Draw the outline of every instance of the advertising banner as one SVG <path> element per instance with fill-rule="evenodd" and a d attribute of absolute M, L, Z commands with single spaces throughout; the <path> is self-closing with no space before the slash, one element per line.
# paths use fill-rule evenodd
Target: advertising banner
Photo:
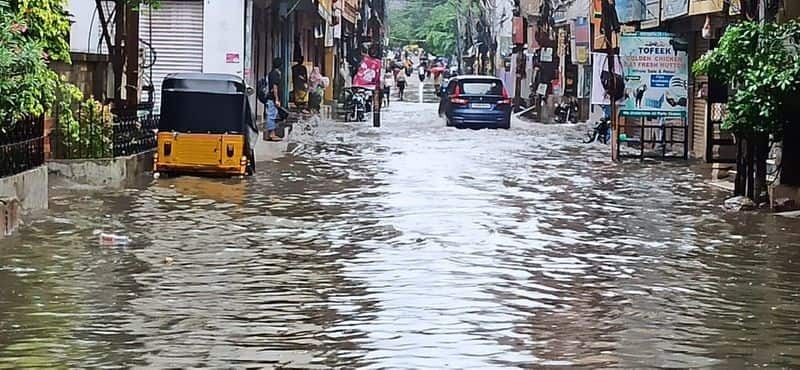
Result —
<path fill-rule="evenodd" d="M 373 58 L 369 56 L 364 56 L 353 81 L 353 86 L 373 90 L 377 87 L 381 77 L 381 59 Z"/>
<path fill-rule="evenodd" d="M 662 9 L 662 15 L 661 19 L 666 20 L 676 18 L 688 14 L 689 10 L 689 0 L 663 0 Z"/>
<path fill-rule="evenodd" d="M 588 17 L 579 17 L 574 20 L 572 28 L 572 32 L 574 39 L 574 43 L 575 49 L 572 55 L 574 61 L 579 64 L 588 64 L 588 52 L 590 44 L 590 34 L 589 21 Z"/>
<path fill-rule="evenodd" d="M 676 49 L 672 45 L 686 43 L 673 34 L 660 32 L 636 32 L 622 34 L 620 51 L 626 83 L 627 98 L 621 110 L 622 115 L 633 116 L 652 116 L 685 117 L 687 113 L 688 101 L 688 79 L 689 68 L 687 52 Z"/>
<path fill-rule="evenodd" d="M 723 11 L 724 1 L 718 0 L 691 0 L 689 8 L 689 15 L 697 15 L 718 12 Z"/>
<path fill-rule="evenodd" d="M 644 19 L 645 9 L 644 4 L 644 0 L 616 0 L 615 5 L 617 12 L 619 21 L 622 23 L 627 23 L 641 21 Z"/>
<path fill-rule="evenodd" d="M 592 67 L 593 67 L 591 75 L 591 104 L 596 105 L 606 105 L 610 104 L 610 100 L 603 86 L 602 81 L 603 71 L 608 71 L 608 56 L 604 53 L 592 53 Z M 617 55 L 615 61 L 615 74 L 622 75 L 623 71 L 622 64 L 620 59 Z"/>
<path fill-rule="evenodd" d="M 640 24 L 641 29 L 646 29 L 658 27 L 660 25 L 661 13 L 661 0 L 646 0 L 646 6 L 645 11 L 644 18 Z"/>

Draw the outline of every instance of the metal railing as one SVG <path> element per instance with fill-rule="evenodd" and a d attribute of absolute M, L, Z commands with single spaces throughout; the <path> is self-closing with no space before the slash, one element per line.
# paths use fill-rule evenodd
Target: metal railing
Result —
<path fill-rule="evenodd" d="M 156 148 L 157 144 L 157 139 L 156 134 L 159 123 L 159 115 L 149 114 L 145 116 L 140 116 L 118 117 L 113 124 L 112 142 L 113 148 L 113 153 L 115 157 L 133 155 L 145 152 Z"/>
<path fill-rule="evenodd" d="M 39 118 L 20 121 L 15 122 L 0 130 L 0 177 L 5 177 L 17 174 L 40 166 L 44 164 L 44 122 L 43 118 Z"/>
<path fill-rule="evenodd" d="M 95 159 L 134 155 L 148 151 L 156 148 L 156 131 L 158 127 L 159 116 L 150 114 L 142 115 L 136 113 L 123 115 L 113 115 L 108 107 L 87 106 L 83 104 L 79 104 L 72 108 L 73 115 L 61 115 L 57 108 L 54 112 L 54 120 L 53 127 L 50 133 L 50 148 L 53 159 Z"/>

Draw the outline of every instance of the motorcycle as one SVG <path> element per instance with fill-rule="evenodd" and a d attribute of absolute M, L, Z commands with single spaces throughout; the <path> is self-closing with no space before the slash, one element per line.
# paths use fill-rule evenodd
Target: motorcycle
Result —
<path fill-rule="evenodd" d="M 611 121 L 609 117 L 603 117 L 595 123 L 593 129 L 587 133 L 587 139 L 582 142 L 588 144 L 593 142 L 597 140 L 604 144 L 608 144 L 611 140 Z"/>
<path fill-rule="evenodd" d="M 565 122 L 578 123 L 578 105 L 577 101 L 573 100 L 569 100 L 569 101 L 556 104 L 555 107 L 554 114 L 555 118 L 554 119 L 556 123 L 567 123 Z"/>
<path fill-rule="evenodd" d="M 366 114 L 372 111 L 372 91 L 358 87 L 345 88 L 345 102 L 344 106 L 345 112 L 345 122 L 362 122 L 366 120 Z"/>

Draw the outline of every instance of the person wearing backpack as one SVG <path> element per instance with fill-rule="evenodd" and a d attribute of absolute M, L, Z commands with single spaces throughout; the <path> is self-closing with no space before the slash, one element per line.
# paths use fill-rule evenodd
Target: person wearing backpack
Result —
<path fill-rule="evenodd" d="M 281 139 L 276 133 L 277 128 L 278 110 L 281 105 L 280 99 L 282 88 L 282 78 L 281 74 L 282 60 L 276 57 L 273 61 L 273 68 L 267 77 L 263 77 L 258 84 L 257 96 L 259 100 L 265 107 L 266 132 L 264 137 L 266 141 L 281 141 Z"/>

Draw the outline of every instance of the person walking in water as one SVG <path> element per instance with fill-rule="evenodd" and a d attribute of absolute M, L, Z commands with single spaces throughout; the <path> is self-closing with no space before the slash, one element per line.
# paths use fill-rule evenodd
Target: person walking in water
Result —
<path fill-rule="evenodd" d="M 405 66 L 401 66 L 400 70 L 397 74 L 396 78 L 396 82 L 399 94 L 399 100 L 402 101 L 404 100 L 404 92 L 406 85 L 407 71 L 407 67 Z"/>
<path fill-rule="evenodd" d="M 390 98 L 391 90 L 394 86 L 395 82 L 394 78 L 394 74 L 391 68 L 387 68 L 384 74 L 383 80 L 384 88 L 383 94 L 384 96 L 386 106 L 388 107 L 390 102 Z"/>
<path fill-rule="evenodd" d="M 328 87 L 329 83 L 329 79 L 321 74 L 320 68 L 315 66 L 309 78 L 309 107 L 313 113 L 320 113 L 321 105 L 324 95 L 324 89 Z"/>

